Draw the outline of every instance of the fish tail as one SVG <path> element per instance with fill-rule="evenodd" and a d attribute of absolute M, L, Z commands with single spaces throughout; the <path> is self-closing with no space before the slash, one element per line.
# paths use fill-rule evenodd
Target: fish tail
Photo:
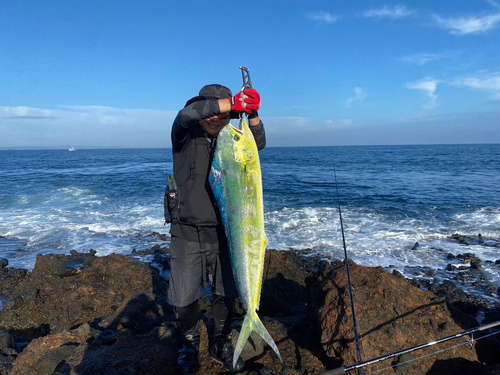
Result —
<path fill-rule="evenodd" d="M 237 360 L 240 355 L 247 340 L 252 332 L 256 331 L 276 353 L 281 363 L 282 359 L 278 349 L 274 341 L 261 321 L 259 317 L 255 312 L 253 313 L 248 312 L 245 316 L 234 353 L 233 360 L 233 368 L 235 367 Z"/>

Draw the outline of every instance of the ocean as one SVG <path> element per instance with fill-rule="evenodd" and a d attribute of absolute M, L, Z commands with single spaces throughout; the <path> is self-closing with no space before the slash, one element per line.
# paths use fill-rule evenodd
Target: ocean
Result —
<path fill-rule="evenodd" d="M 450 259 L 449 254 L 473 253 L 482 260 L 481 284 L 500 286 L 500 264 L 494 264 L 500 257 L 500 144 L 479 144 L 475 145 L 428 145 L 267 148 L 260 152 L 263 175 L 266 231 L 269 249 L 308 249 L 324 258 L 343 259 L 344 253 L 337 201 L 334 168 L 336 172 L 348 256 L 360 265 L 385 267 L 389 272 L 396 270 L 408 277 L 433 278 L 439 281 L 451 278 L 453 272 L 444 270 L 448 264 L 468 266 L 458 259 Z M 71 152 L 64 150 L 0 150 L 0 257 L 8 259 L 10 267 L 33 269 L 37 254 L 97 251 L 98 257 L 113 253 L 131 255 L 134 249 L 141 251 L 158 244 L 169 246 L 151 233 L 168 233 L 170 227 L 164 226 L 163 199 L 168 174 L 173 172 L 171 149 L 81 149 Z M 498 302 L 498 296 L 486 296 L 482 288 L 465 281 L 459 287 L 470 293 Z M 472 241 L 462 243 L 450 237 L 456 233 L 474 238 L 481 234 L 486 242 Z"/>

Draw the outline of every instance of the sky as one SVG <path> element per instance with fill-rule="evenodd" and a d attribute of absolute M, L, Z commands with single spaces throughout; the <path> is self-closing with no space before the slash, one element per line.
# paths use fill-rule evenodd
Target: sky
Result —
<path fill-rule="evenodd" d="M 364 0 L 278 0 L 235 2 L 222 1 L 124 0 L 1 0 L 0 5 L 0 148 L 47 147 L 170 147 L 170 129 L 177 112 L 206 84 L 219 83 L 229 87 L 235 93 L 243 87 L 240 65 L 249 68 L 253 85 L 262 97 L 260 116 L 265 124 L 268 146 L 309 146 L 485 143 L 500 143 L 500 0 L 428 0 L 406 1 Z"/>

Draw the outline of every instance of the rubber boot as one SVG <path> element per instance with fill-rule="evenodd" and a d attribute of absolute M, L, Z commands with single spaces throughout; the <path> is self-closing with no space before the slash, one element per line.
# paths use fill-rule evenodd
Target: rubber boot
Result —
<path fill-rule="evenodd" d="M 198 360 L 200 344 L 200 336 L 199 332 L 194 334 L 184 333 L 183 331 L 182 337 L 183 343 L 183 347 L 178 351 L 177 366 L 177 370 L 179 374 L 185 375 L 189 375 L 194 374 L 198 371 L 199 367 L 199 360 Z"/>
<path fill-rule="evenodd" d="M 239 372 L 243 370 L 245 366 L 245 362 L 239 357 L 234 369 L 232 365 L 233 361 L 234 349 L 231 344 L 230 321 L 229 307 L 233 304 L 234 300 L 230 298 L 227 298 L 214 294 L 213 299 L 214 331 L 214 342 L 210 349 L 210 357 L 224 366 L 227 371 L 232 372 Z"/>
<path fill-rule="evenodd" d="M 199 368 L 199 362 L 198 358 L 200 345 L 200 334 L 198 316 L 199 316 L 198 307 L 198 302 L 196 301 L 185 307 L 176 307 L 182 330 L 181 337 L 183 342 L 183 346 L 179 351 L 177 362 L 177 370 L 179 374 L 186 375 L 195 374 Z"/>

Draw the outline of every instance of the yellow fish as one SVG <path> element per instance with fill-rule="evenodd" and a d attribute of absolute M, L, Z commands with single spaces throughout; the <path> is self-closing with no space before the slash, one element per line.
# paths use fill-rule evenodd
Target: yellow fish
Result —
<path fill-rule="evenodd" d="M 255 331 L 267 342 L 276 353 L 281 361 L 279 350 L 257 314 L 259 307 L 267 239 L 264 228 L 264 216 L 262 182 L 262 176 L 258 150 L 253 135 L 250 130 L 246 119 L 242 118 L 239 130 L 230 124 L 223 128 L 217 137 L 217 145 L 211 168 L 209 180 L 221 213 L 223 223 L 228 240 L 233 271 L 240 297 L 245 308 L 246 313 L 234 353 L 233 360 L 233 369 L 250 334 Z"/>

